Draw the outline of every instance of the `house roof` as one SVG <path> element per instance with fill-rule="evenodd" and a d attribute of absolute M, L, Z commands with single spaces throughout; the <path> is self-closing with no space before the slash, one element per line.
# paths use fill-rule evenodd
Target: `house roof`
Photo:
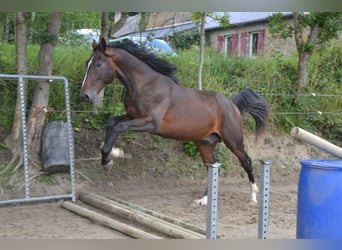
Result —
<path fill-rule="evenodd" d="M 171 36 L 175 33 L 194 28 L 198 27 L 196 22 L 187 22 L 185 23 L 177 24 L 161 27 L 147 29 L 143 32 L 136 32 L 129 35 L 143 36 L 147 37 L 147 36 L 151 35 L 155 38 L 159 38 L 167 36 Z"/>
<path fill-rule="evenodd" d="M 138 20 L 138 15 L 134 15 L 136 16 L 129 16 L 126 20 L 124 25 L 118 31 L 113 34 L 113 38 L 116 38 L 127 35 L 128 34 L 136 32 L 138 26 L 139 18 Z"/>
<path fill-rule="evenodd" d="M 137 36 L 143 36 L 147 37 L 149 35 L 153 35 L 154 38 L 158 38 L 167 36 L 168 35 L 172 35 L 175 33 L 185 30 L 191 29 L 197 27 L 197 23 L 192 21 L 188 22 L 171 25 L 166 26 L 147 29 L 143 32 L 138 32 L 138 16 L 136 15 L 137 16 L 128 17 L 123 27 L 119 30 L 113 35 L 113 38 L 115 38 L 128 35 Z"/>
<path fill-rule="evenodd" d="M 256 22 L 266 20 L 275 13 L 278 13 L 276 12 L 228 12 L 229 18 L 229 24 L 233 26 L 236 25 L 241 25 L 243 24 Z M 205 30 L 207 30 L 216 29 L 221 27 L 219 22 L 210 17 L 206 18 Z M 292 12 L 280 12 L 284 15 L 292 15 Z M 222 15 L 225 13 L 223 12 L 216 12 L 217 15 Z"/>

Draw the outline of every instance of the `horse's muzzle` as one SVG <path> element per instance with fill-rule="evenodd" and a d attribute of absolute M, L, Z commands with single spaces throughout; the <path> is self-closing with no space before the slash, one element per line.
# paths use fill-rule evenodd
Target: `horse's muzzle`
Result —
<path fill-rule="evenodd" d="M 94 103 L 94 102 L 96 98 L 96 96 L 92 96 L 86 93 L 83 93 L 80 95 L 82 100 L 87 102 L 90 103 Z"/>
<path fill-rule="evenodd" d="M 82 100 L 87 101 L 85 102 L 90 102 L 90 97 L 86 94 L 82 94 L 84 95 L 81 95 Z"/>

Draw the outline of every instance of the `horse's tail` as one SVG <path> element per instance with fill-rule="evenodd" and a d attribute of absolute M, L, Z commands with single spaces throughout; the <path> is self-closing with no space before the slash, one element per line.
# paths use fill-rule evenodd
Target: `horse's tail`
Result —
<path fill-rule="evenodd" d="M 264 98 L 259 95 L 253 90 L 249 88 L 247 88 L 239 93 L 239 94 L 232 98 L 233 103 L 237 106 L 240 111 L 241 114 L 248 113 L 254 118 L 256 125 L 256 134 L 257 136 L 263 133 L 266 128 L 268 114 L 269 104 Z"/>

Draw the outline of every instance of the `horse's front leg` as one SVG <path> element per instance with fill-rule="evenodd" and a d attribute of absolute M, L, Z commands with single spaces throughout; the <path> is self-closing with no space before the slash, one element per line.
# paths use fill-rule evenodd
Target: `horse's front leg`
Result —
<path fill-rule="evenodd" d="M 106 136 L 104 145 L 101 150 L 102 158 L 102 166 L 109 166 L 113 163 L 109 155 L 109 154 L 117 137 L 122 133 L 128 131 L 147 132 L 151 132 L 151 133 L 155 132 L 156 128 L 156 123 L 150 117 L 142 118 L 131 120 L 129 120 L 127 116 L 119 116 L 121 117 L 116 117 L 111 120 L 108 124 L 106 128 Z"/>
<path fill-rule="evenodd" d="M 112 165 L 112 161 L 110 157 L 109 156 L 110 151 L 111 151 L 117 137 L 114 133 L 113 135 L 114 127 L 119 123 L 125 121 L 129 119 L 127 115 L 124 115 L 120 116 L 114 117 L 110 119 L 106 126 L 105 139 L 104 143 L 101 149 L 102 160 L 101 161 L 102 165 L 107 168 Z"/>

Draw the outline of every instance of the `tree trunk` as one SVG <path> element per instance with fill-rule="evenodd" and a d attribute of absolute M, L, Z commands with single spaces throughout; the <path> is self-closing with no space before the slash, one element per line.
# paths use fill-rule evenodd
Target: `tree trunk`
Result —
<path fill-rule="evenodd" d="M 17 12 L 16 15 L 16 24 L 15 28 L 16 30 L 15 34 L 16 44 L 16 54 L 17 74 L 27 74 L 27 45 L 28 31 L 27 18 L 25 12 Z M 19 85 L 17 88 L 17 98 L 15 112 L 12 129 L 11 133 L 7 139 L 8 144 L 11 148 L 21 146 L 21 122 L 22 124 L 21 117 L 21 110 L 19 90 Z M 26 87 L 25 89 L 25 94 L 26 92 Z M 25 95 L 25 100 L 26 98 L 26 93 Z"/>
<path fill-rule="evenodd" d="M 15 34 L 16 50 L 16 54 L 17 74 L 27 74 L 27 49 L 28 29 L 27 18 L 26 13 L 22 12 L 17 12 L 15 19 Z M 10 135 L 5 140 L 7 146 L 11 149 L 12 153 L 12 158 L 9 163 L 6 169 L 19 159 L 19 161 L 15 169 L 22 164 L 22 129 L 21 108 L 21 104 L 19 88 L 19 83 L 17 89 L 17 97 L 12 128 Z M 26 82 L 24 79 L 24 102 L 26 103 Z"/>
<path fill-rule="evenodd" d="M 297 91 L 298 95 L 307 82 L 307 64 L 308 60 L 312 53 L 315 45 L 316 45 L 319 32 L 319 28 L 318 23 L 310 27 L 310 32 L 307 39 L 304 39 L 303 36 L 304 31 L 299 19 L 299 15 L 298 11 L 293 13 L 294 21 L 294 35 L 297 49 L 298 53 L 298 68 Z M 309 43 L 309 44 L 305 46 L 305 43 Z"/>
<path fill-rule="evenodd" d="M 27 127 L 28 141 L 31 159 L 35 162 L 39 162 L 39 158 L 41 147 L 41 135 L 44 124 L 49 98 L 49 94 L 50 88 L 49 82 L 44 80 L 40 80 L 36 82 L 35 90 L 32 102 L 31 110 L 28 119 Z M 46 39 L 42 42 L 39 53 L 39 62 L 38 75 L 43 75 L 47 76 L 52 74 L 53 57 L 58 35 L 60 29 L 62 17 L 62 13 L 59 12 L 51 13 L 51 14 L 48 26 L 46 30 L 43 35 Z"/>
<path fill-rule="evenodd" d="M 302 89 L 305 85 L 307 80 L 307 62 L 309 57 L 309 53 L 303 51 L 299 51 L 298 69 L 297 89 L 297 93 L 300 94 Z"/>
<path fill-rule="evenodd" d="M 202 74 L 204 58 L 205 40 L 205 32 L 204 28 L 205 26 L 205 22 L 206 12 L 201 12 L 201 18 L 200 35 L 200 55 L 198 73 L 198 86 L 199 90 L 201 90 L 203 89 L 202 84 Z"/>
<path fill-rule="evenodd" d="M 5 43 L 9 42 L 10 25 L 10 15 L 12 14 L 7 14 L 6 16 L 5 25 L 4 40 Z"/>
<path fill-rule="evenodd" d="M 109 39 L 110 24 L 109 23 L 109 13 L 107 12 L 102 12 L 101 19 L 101 37 L 103 37 L 106 41 L 107 43 Z"/>
<path fill-rule="evenodd" d="M 110 32 L 109 36 L 110 38 L 119 30 L 123 27 L 128 17 L 128 12 L 121 12 L 121 13 L 117 15 L 119 16 L 118 20 L 114 20 L 115 23 L 114 23 L 113 27 L 110 28 Z M 117 16 L 116 14 L 115 17 Z"/>

